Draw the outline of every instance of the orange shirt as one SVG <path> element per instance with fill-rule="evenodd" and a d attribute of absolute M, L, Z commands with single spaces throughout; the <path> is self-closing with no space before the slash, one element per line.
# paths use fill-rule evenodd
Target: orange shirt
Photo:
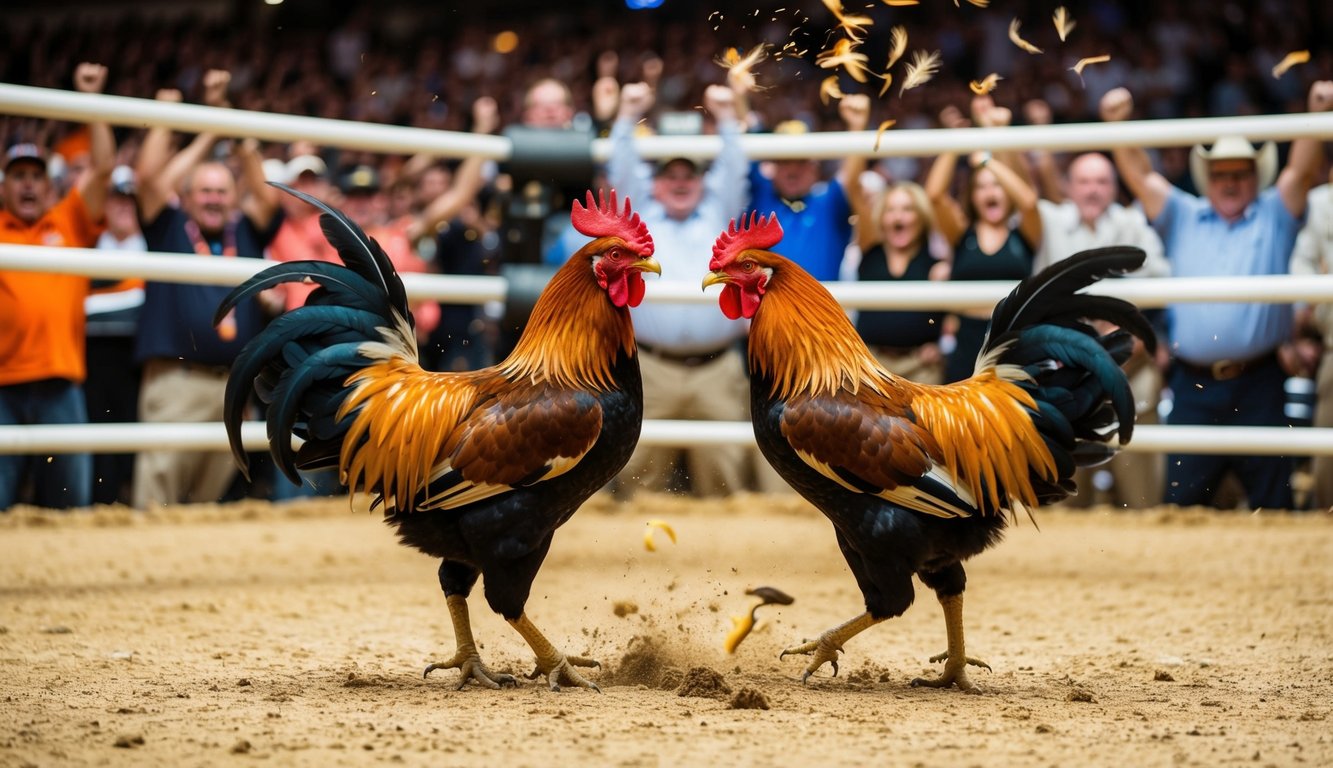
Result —
<path fill-rule="evenodd" d="M 277 233 L 268 248 L 268 255 L 273 260 L 283 262 L 303 260 L 317 260 L 340 264 L 340 260 L 335 249 L 328 242 L 321 230 L 318 212 L 298 218 L 290 216 L 284 219 Z M 277 287 L 285 295 L 284 310 L 289 311 L 302 306 L 315 285 L 294 282 L 283 284 Z"/>
<path fill-rule="evenodd" d="M 82 383 L 86 376 L 84 300 L 90 290 L 90 279 L 85 276 L 12 271 L 0 273 L 0 386 L 57 378 Z M 76 188 L 31 226 L 6 211 L 0 211 L 0 243 L 65 247 L 92 247 L 100 233 L 89 217 L 82 198 Z"/>
<path fill-rule="evenodd" d="M 300 219 L 286 218 L 268 250 L 269 257 L 276 261 L 314 260 L 341 263 L 336 251 L 323 236 L 318 215 L 311 215 Z M 370 228 L 366 233 L 379 242 L 397 271 L 401 273 L 428 271 L 427 264 L 415 253 L 402 225 L 389 224 Z M 421 334 L 427 334 L 439 324 L 441 313 L 438 302 L 424 301 L 412 307 L 417 329 Z M 285 291 L 285 310 L 290 311 L 302 306 L 316 285 L 292 282 L 279 286 Z"/>

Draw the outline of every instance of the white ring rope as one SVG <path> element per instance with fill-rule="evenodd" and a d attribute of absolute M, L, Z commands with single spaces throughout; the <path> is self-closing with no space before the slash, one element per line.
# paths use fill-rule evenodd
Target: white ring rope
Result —
<path fill-rule="evenodd" d="M 44 455 L 82 452 L 99 453 L 133 452 L 140 450 L 229 450 L 227 437 L 222 423 L 105 423 L 81 425 L 0 426 L 0 454 Z M 1192 453 L 1299 456 L 1333 455 L 1333 429 L 1317 428 L 1184 426 L 1137 425 L 1132 441 L 1122 449 L 1129 452 L 1185 452 Z M 666 420 L 645 420 L 639 442 L 646 446 L 755 445 L 750 422 Z M 242 443 L 248 451 L 263 451 L 269 448 L 265 423 L 256 421 L 242 424 Z"/>
<path fill-rule="evenodd" d="M 1124 146 L 1162 147 L 1212 143 L 1221 135 L 1241 135 L 1253 140 L 1289 140 L 1301 136 L 1333 136 L 1333 112 L 986 128 L 890 130 L 883 135 L 876 152 L 876 132 L 822 132 L 799 135 L 746 134 L 741 141 L 748 156 L 755 159 L 813 158 L 838 159 L 854 151 L 870 156 L 927 156 L 950 152 L 1044 149 L 1055 151 L 1101 150 Z M 476 156 L 492 160 L 508 160 L 513 143 L 506 137 L 257 112 L 0 83 L 0 113 L 84 122 L 101 120 L 116 125 L 142 128 L 163 125 L 186 131 L 209 131 L 226 136 L 288 142 L 307 139 L 317 144 L 397 154 L 423 153 L 452 158 Z M 635 139 L 643 158 L 715 157 L 721 145 L 717 136 L 652 136 Z M 592 142 L 593 159 L 602 163 L 610 157 L 609 139 L 597 139 Z"/>
<path fill-rule="evenodd" d="M 236 285 L 274 262 L 258 259 L 210 259 L 188 254 L 146 254 L 142 252 L 0 244 L 0 270 L 64 273 L 114 279 L 137 277 L 153 280 L 213 285 Z M 1099 283 L 1091 292 L 1120 296 L 1146 309 L 1187 302 L 1333 303 L 1333 275 L 1263 275 L 1178 278 L 1127 278 Z M 844 307 L 856 309 L 989 309 L 1016 285 L 1012 281 L 938 282 L 919 281 L 911 283 L 847 282 L 825 283 Z M 507 283 L 503 277 L 456 275 L 402 274 L 405 288 L 412 299 L 432 299 L 456 303 L 479 303 L 505 300 Z M 648 279 L 646 300 L 693 304 L 716 303 L 716 291 L 702 292 L 699 283 Z"/>

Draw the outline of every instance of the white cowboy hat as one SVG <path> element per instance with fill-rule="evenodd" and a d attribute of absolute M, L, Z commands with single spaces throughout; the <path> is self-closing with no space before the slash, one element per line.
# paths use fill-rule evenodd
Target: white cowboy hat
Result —
<path fill-rule="evenodd" d="M 1190 155 L 1190 170 L 1193 183 L 1198 194 L 1204 194 L 1210 177 L 1209 168 L 1209 161 L 1229 159 L 1243 159 L 1252 160 L 1255 164 L 1259 190 L 1264 189 L 1273 184 L 1277 175 L 1278 159 L 1276 145 L 1271 141 L 1267 142 L 1257 151 L 1248 140 L 1238 136 L 1221 136 L 1208 151 L 1201 145 L 1195 145 Z"/>

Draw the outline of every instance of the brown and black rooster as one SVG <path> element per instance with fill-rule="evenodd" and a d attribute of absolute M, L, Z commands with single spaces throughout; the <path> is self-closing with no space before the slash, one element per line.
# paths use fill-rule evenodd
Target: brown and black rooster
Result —
<path fill-rule="evenodd" d="M 752 217 L 745 227 L 732 226 L 717 239 L 705 285 L 724 283 L 720 304 L 725 315 L 752 319 L 749 350 L 753 430 L 763 455 L 785 480 L 833 521 L 838 544 L 864 596 L 866 612 L 824 633 L 818 639 L 783 652 L 812 655 L 803 681 L 828 661 L 837 673 L 837 653 L 857 633 L 904 612 L 914 600 L 913 574 L 936 593 L 945 613 L 948 646 L 942 675 L 912 684 L 975 691 L 965 667 L 984 664 L 966 656 L 962 623 L 963 561 L 997 543 L 1011 515 L 1074 493 L 1075 466 L 1097 463 L 1113 456 L 1112 433 L 1127 443 L 1133 430 L 1134 402 L 1120 364 L 1130 355 L 1135 334 L 1152 346 L 1151 328 L 1134 306 L 1120 299 L 1075 293 L 1102 277 L 1132 270 L 1143 262 L 1142 250 L 1112 247 L 1078 254 L 1023 282 L 995 307 L 988 336 L 972 378 L 946 386 L 921 385 L 893 375 L 879 365 L 829 291 L 796 264 L 770 250 L 783 236 L 777 220 Z M 1088 322 L 1100 318 L 1123 328 L 1100 336 Z"/>
<path fill-rule="evenodd" d="M 636 445 L 642 421 L 642 384 L 629 310 L 644 296 L 643 271 L 660 272 L 649 232 L 627 201 L 619 211 L 615 194 L 573 205 L 572 225 L 593 239 L 557 271 L 535 305 L 525 331 L 512 354 L 497 366 L 472 372 L 437 373 L 419 367 L 413 323 L 401 281 L 379 245 L 340 212 L 309 196 L 286 190 L 323 210 L 322 229 L 346 266 L 317 261 L 291 262 L 267 269 L 233 291 L 218 309 L 218 318 L 243 299 L 282 282 L 309 280 L 319 285 L 303 306 L 279 317 L 241 352 L 227 384 L 225 420 L 236 460 L 244 470 L 248 465 L 240 440 L 240 422 L 251 386 L 268 406 L 268 435 L 275 464 L 296 482 L 296 470 L 337 467 L 347 487 L 372 494 L 403 543 L 442 560 L 438 573 L 455 631 L 457 654 L 426 669 L 459 668 L 462 686 L 472 681 L 492 688 L 515 683 L 513 676 L 495 673 L 482 663 L 472 636 L 466 599 L 480 575 L 488 604 L 511 624 L 536 654 L 536 671 L 556 690 L 561 683 L 596 688 L 575 667 L 597 666 L 592 660 L 565 656 L 536 629 L 524 610 L 533 581 L 550 547 L 555 530 L 625 465 Z M 306 442 L 293 454 L 293 433 Z"/>

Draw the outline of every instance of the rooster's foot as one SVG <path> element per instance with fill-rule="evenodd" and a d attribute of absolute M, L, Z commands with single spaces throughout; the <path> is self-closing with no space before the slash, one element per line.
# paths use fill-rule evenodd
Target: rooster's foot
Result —
<path fill-rule="evenodd" d="M 591 668 L 601 668 L 600 663 L 591 659 L 575 656 L 567 656 L 557 653 L 554 657 L 546 659 L 538 659 L 534 670 L 526 676 L 529 680 L 544 676 L 550 689 L 555 692 L 561 690 L 561 685 L 577 686 L 601 692 L 600 687 L 577 671 L 576 667 Z"/>
<path fill-rule="evenodd" d="M 513 675 L 493 672 L 481 660 L 475 650 L 460 649 L 454 657 L 447 661 L 428 664 L 423 674 L 423 679 L 436 669 L 459 669 L 461 674 L 458 690 L 464 688 L 470 682 L 475 682 L 480 685 L 492 689 L 498 689 L 502 687 L 517 687 L 517 680 Z"/>
<path fill-rule="evenodd" d="M 961 661 L 955 662 L 949 654 L 946 652 L 930 657 L 931 663 L 945 662 L 945 666 L 940 676 L 936 678 L 914 678 L 911 683 L 914 687 L 946 688 L 952 686 L 957 686 L 961 691 L 972 694 L 980 694 L 984 691 L 969 680 L 966 670 L 967 665 L 981 667 L 991 672 L 991 666 L 982 660 L 964 656 Z"/>
<path fill-rule="evenodd" d="M 783 659 L 787 654 L 800 655 L 809 655 L 813 657 L 802 674 L 801 680 L 803 684 L 825 663 L 831 664 L 833 674 L 835 678 L 839 672 L 838 654 L 842 652 L 842 647 L 834 645 L 830 639 L 831 632 L 827 632 L 822 635 L 817 640 L 783 650 L 778 658 Z"/>

